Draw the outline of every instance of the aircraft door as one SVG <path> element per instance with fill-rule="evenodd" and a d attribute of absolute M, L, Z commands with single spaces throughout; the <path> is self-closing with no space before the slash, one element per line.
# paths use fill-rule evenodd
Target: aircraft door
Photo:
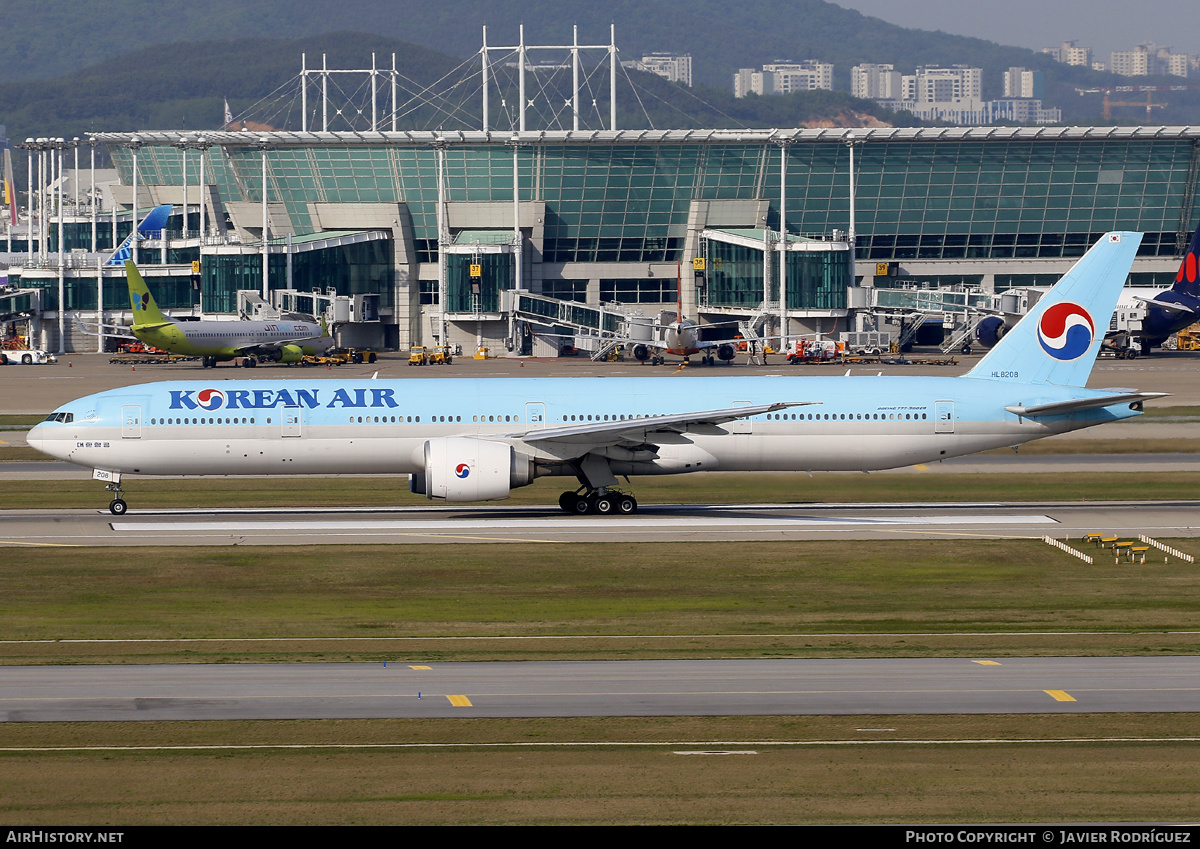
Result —
<path fill-rule="evenodd" d="M 934 407 L 935 417 L 935 433 L 954 433 L 955 429 L 954 418 L 954 405 L 953 401 L 935 401 Z"/>
<path fill-rule="evenodd" d="M 122 439 L 137 439 L 141 437 L 141 405 L 126 405 L 122 406 L 121 429 Z"/>
<path fill-rule="evenodd" d="M 281 435 L 284 437 L 301 437 L 302 433 L 302 408 L 299 406 L 286 406 L 282 408 L 282 419 L 281 417 L 282 428 Z"/>
<path fill-rule="evenodd" d="M 546 417 L 545 404 L 541 402 L 526 402 L 525 407 L 526 421 L 530 426 L 530 430 L 539 430 L 546 428 Z"/>
<path fill-rule="evenodd" d="M 753 423 L 751 418 L 742 418 L 734 421 L 730 423 L 729 428 L 730 432 L 734 434 L 749 434 L 753 432 Z M 749 401 L 737 401 L 732 404 L 732 408 L 747 407 L 753 404 Z"/>

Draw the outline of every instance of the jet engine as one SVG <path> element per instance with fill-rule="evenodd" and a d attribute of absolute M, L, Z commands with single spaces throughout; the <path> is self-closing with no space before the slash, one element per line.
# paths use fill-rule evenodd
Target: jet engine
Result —
<path fill-rule="evenodd" d="M 288 344 L 271 352 L 271 359 L 277 363 L 293 363 L 300 362 L 304 355 L 303 350 L 297 345 Z"/>
<path fill-rule="evenodd" d="M 651 355 L 649 347 L 643 344 L 638 344 L 633 347 L 632 352 L 633 357 L 637 360 L 643 362 L 649 359 Z"/>
<path fill-rule="evenodd" d="M 510 489 L 530 484 L 535 476 L 534 464 L 531 458 L 518 455 L 510 444 L 468 437 L 446 437 L 425 441 L 424 446 L 424 473 L 410 475 L 410 491 L 430 498 L 459 502 L 497 500 L 509 498 Z"/>
<path fill-rule="evenodd" d="M 978 343 L 986 348 L 990 348 L 997 344 L 1007 331 L 1007 327 L 1003 318 L 998 316 L 990 316 L 983 319 L 976 325 L 975 334 Z"/>
<path fill-rule="evenodd" d="M 718 346 L 717 351 L 717 355 L 719 359 L 726 362 L 731 361 L 736 357 L 736 351 L 733 345 L 729 344 L 723 344 Z"/>

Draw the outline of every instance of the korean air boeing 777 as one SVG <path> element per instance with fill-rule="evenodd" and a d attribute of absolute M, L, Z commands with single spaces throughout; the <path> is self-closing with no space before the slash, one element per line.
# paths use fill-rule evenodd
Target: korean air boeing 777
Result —
<path fill-rule="evenodd" d="M 1141 240 L 1139 233 L 1115 232 L 1106 234 L 972 370 L 962 377 L 848 376 L 840 377 L 768 376 L 371 380 L 250 380 L 155 383 L 101 392 L 66 404 L 29 432 L 28 443 L 46 454 L 93 469 L 115 494 L 109 510 L 123 514 L 122 475 L 407 474 L 411 490 L 434 499 L 458 502 L 502 499 L 540 476 L 574 477 L 580 486 L 561 495 L 560 506 L 571 513 L 631 513 L 638 508 L 634 497 L 618 490 L 618 477 L 714 471 L 880 470 L 974 453 L 1140 415 L 1143 401 L 1163 393 L 1084 388 L 1115 303 Z"/>

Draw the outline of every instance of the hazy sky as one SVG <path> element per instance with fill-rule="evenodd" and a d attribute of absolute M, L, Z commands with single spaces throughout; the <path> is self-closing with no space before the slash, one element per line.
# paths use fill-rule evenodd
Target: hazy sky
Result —
<path fill-rule="evenodd" d="M 1092 47 L 1095 60 L 1108 62 L 1110 51 L 1131 49 L 1139 43 L 1149 41 L 1189 54 L 1200 54 L 1200 4 L 1193 0 L 830 0 L 837 4 L 902 26 L 984 38 L 1007 45 L 1038 49 L 1074 39 L 1080 47 Z"/>

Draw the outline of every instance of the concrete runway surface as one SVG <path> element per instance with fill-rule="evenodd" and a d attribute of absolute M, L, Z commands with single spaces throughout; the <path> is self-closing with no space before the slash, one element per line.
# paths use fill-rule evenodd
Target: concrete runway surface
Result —
<path fill-rule="evenodd" d="M 883 659 L 755 660 L 334 664 L 0 667 L 0 720 L 12 722 L 474 717 L 1080 713 L 1195 711 L 1200 704 L 1200 657 Z"/>
<path fill-rule="evenodd" d="M 1105 531 L 1127 536 L 1200 537 L 1200 502 L 1188 501 L 1133 502 L 924 504 L 772 505 L 649 505 L 632 517 L 569 516 L 555 508 L 519 506 L 468 506 L 448 508 L 251 508 L 188 510 L 137 510 L 118 518 L 104 510 L 6 510 L 0 545 L 270 545 L 378 543 L 601 542 L 605 541 L 646 542 L 805 539 L 864 539 L 1037 538 L 1078 539 L 1088 532 Z"/>

